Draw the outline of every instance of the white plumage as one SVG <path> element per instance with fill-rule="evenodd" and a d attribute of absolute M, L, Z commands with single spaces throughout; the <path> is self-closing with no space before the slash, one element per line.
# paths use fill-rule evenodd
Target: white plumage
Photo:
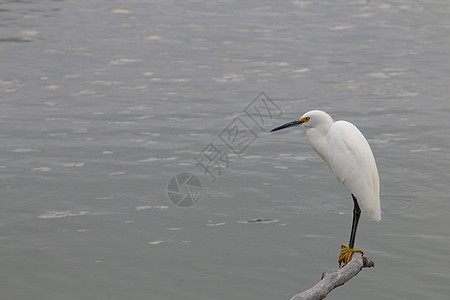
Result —
<path fill-rule="evenodd" d="M 362 205 L 363 211 L 372 219 L 376 221 L 381 221 L 381 211 L 379 191 L 379 176 L 375 160 L 371 149 L 367 141 L 357 127 L 346 121 L 341 121 L 333 122 L 333 119 L 325 112 L 318 110 L 314 110 L 306 113 L 299 119 L 282 125 L 272 130 L 275 131 L 290 127 L 302 125 L 307 128 L 306 134 L 310 144 L 317 154 L 325 161 L 339 181 L 351 192 L 354 203 L 353 221 L 349 245 L 343 244 L 341 254 L 339 258 L 339 264 L 347 264 L 351 257 L 352 253 L 362 251 L 353 249 L 358 224 L 361 211 L 359 207 L 358 202 Z"/>
<path fill-rule="evenodd" d="M 315 110 L 304 114 L 301 119 L 309 117 L 309 121 L 302 124 L 308 128 L 306 132 L 310 145 L 328 165 L 339 181 L 344 184 L 349 191 L 355 196 L 362 205 L 363 210 L 368 214 L 370 218 L 376 221 L 381 221 L 381 210 L 379 194 L 379 177 L 377 168 L 372 151 L 367 141 L 357 127 L 346 121 L 338 121 L 333 123 L 332 119 L 326 112 Z"/>

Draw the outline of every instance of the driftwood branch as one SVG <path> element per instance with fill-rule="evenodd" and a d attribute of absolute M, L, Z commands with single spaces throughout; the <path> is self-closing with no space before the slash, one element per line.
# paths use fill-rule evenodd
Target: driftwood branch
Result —
<path fill-rule="evenodd" d="M 316 285 L 309 289 L 292 297 L 291 300 L 312 300 L 323 299 L 335 288 L 342 285 L 360 272 L 362 268 L 367 268 L 374 267 L 374 262 L 369 259 L 361 254 L 362 253 L 354 252 L 349 263 L 342 268 L 332 273 L 323 273 L 322 278 Z"/>

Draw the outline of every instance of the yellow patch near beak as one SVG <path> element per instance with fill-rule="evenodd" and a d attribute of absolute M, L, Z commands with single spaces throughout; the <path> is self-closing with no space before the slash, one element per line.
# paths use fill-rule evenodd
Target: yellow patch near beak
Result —
<path fill-rule="evenodd" d="M 297 120 L 304 123 L 309 121 L 310 119 L 310 117 L 303 117 L 305 118 L 300 118 Z"/>

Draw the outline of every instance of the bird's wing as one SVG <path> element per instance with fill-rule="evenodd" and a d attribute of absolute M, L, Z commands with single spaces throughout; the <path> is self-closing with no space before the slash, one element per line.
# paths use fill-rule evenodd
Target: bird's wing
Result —
<path fill-rule="evenodd" d="M 350 123 L 345 121 L 338 121 L 333 124 L 330 129 L 327 137 L 328 149 L 328 155 L 330 162 L 330 166 L 335 175 L 358 200 L 371 218 L 377 221 L 381 220 L 381 210 L 379 196 L 379 177 L 374 157 L 370 147 L 367 141 L 357 127 Z"/>

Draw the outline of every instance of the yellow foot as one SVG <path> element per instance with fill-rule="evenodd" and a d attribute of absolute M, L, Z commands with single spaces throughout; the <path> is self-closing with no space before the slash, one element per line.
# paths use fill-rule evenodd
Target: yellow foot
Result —
<path fill-rule="evenodd" d="M 351 257 L 354 252 L 358 252 L 362 254 L 363 254 L 363 251 L 361 250 L 354 250 L 353 248 L 349 248 L 349 246 L 345 244 L 343 244 L 341 245 L 341 249 L 342 249 L 338 260 L 339 264 L 339 267 L 344 266 L 350 261 Z"/>

